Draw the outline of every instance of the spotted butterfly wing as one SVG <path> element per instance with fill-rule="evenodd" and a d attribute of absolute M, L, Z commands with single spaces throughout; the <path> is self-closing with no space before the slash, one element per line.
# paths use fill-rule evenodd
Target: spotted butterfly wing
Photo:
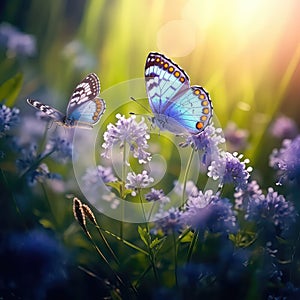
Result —
<path fill-rule="evenodd" d="M 188 133 L 192 134 L 196 134 L 202 131 L 208 124 L 212 116 L 212 104 L 208 93 L 200 86 L 190 86 L 189 76 L 179 66 L 163 55 L 159 53 L 151 52 L 148 56 L 146 61 L 145 72 L 146 88 L 150 106 L 154 114 L 154 121 L 162 130 L 166 129 L 176 134 Z"/>
<path fill-rule="evenodd" d="M 76 126 L 86 128 L 92 128 L 99 120 L 101 116 L 105 110 L 105 103 L 103 99 L 97 98 L 100 91 L 100 82 L 96 74 L 92 73 L 87 76 L 78 84 L 73 93 L 68 103 L 66 115 L 52 107 L 41 103 L 37 100 L 27 99 L 27 102 L 32 106 L 41 111 L 54 120 L 58 124 L 67 127 L 74 127 Z"/>

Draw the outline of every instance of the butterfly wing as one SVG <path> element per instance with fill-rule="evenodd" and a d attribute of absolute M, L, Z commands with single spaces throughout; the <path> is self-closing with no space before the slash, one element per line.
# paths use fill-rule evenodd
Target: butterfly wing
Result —
<path fill-rule="evenodd" d="M 47 116 L 53 119 L 55 122 L 60 123 L 64 123 L 65 115 L 59 111 L 52 107 L 48 105 L 46 105 L 36 100 L 31 99 L 27 99 L 27 103 L 38 110 L 39 110 L 45 114 Z"/>
<path fill-rule="evenodd" d="M 80 105 L 74 110 L 73 111 L 71 115 L 72 120 L 75 120 L 74 125 L 80 126 L 83 127 L 91 127 L 97 123 L 104 112 L 106 107 L 104 100 L 99 98 L 94 99 L 86 102 Z"/>
<path fill-rule="evenodd" d="M 78 113 L 78 110 L 81 105 L 85 106 L 85 102 L 86 103 L 93 100 L 99 95 L 100 91 L 100 81 L 98 77 L 95 73 L 92 73 L 88 75 L 78 84 L 73 92 L 68 104 L 67 111 L 66 116 L 67 114 L 67 118 L 71 119 L 75 119 L 75 117 Z"/>
<path fill-rule="evenodd" d="M 147 58 L 145 68 L 145 72 L 146 88 L 148 96 L 150 106 L 153 112 L 159 114 L 163 113 L 167 106 L 171 104 L 176 94 L 177 94 L 189 88 L 189 77 L 178 65 L 174 63 L 163 55 L 155 52 L 150 52 Z"/>
<path fill-rule="evenodd" d="M 189 79 L 186 73 L 177 65 L 163 55 L 158 53 L 150 53 L 147 58 L 146 62 L 145 71 L 146 87 L 150 106 L 154 114 L 154 119 L 156 123 L 161 129 L 165 129 L 177 134 L 188 132 L 192 134 L 200 133 L 210 121 L 212 114 L 212 104 L 208 94 L 201 86 L 194 86 L 190 87 Z"/>
<path fill-rule="evenodd" d="M 164 112 L 164 114 L 168 119 L 169 124 L 176 123 L 192 134 L 196 134 L 202 131 L 209 123 L 212 116 L 213 107 L 208 93 L 200 86 L 193 86 L 181 93 L 177 94 L 173 100 L 171 105 L 168 106 Z M 173 124 L 170 131 L 181 130 Z"/>

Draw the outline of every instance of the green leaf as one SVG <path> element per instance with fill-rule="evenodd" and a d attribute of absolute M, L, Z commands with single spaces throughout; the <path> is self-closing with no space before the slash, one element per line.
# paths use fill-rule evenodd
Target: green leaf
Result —
<path fill-rule="evenodd" d="M 162 243 L 165 241 L 166 237 L 164 237 L 160 239 L 158 238 L 156 238 L 151 242 L 150 247 L 152 249 L 154 249 L 158 251 L 162 246 Z"/>
<path fill-rule="evenodd" d="M 50 229 L 48 228 L 53 229 L 54 229 L 54 225 L 53 224 L 50 220 L 43 218 L 44 219 L 40 219 L 39 221 L 41 225 L 45 228 Z"/>
<path fill-rule="evenodd" d="M 0 87 L 0 101 L 4 101 L 7 106 L 10 107 L 14 106 L 15 101 L 19 94 L 23 83 L 23 76 L 21 73 L 17 73 L 15 76 L 9 79 L 3 83 Z"/>
<path fill-rule="evenodd" d="M 146 229 L 147 228 L 143 228 L 140 226 L 138 226 L 138 232 L 140 236 L 142 241 L 143 241 L 146 246 L 149 246 L 150 242 L 150 237 Z"/>
<path fill-rule="evenodd" d="M 111 187 L 116 190 L 123 200 L 129 193 L 130 195 L 132 191 L 131 189 L 127 189 L 124 187 L 124 183 L 121 181 L 116 181 L 112 182 L 106 183 L 106 185 Z"/>

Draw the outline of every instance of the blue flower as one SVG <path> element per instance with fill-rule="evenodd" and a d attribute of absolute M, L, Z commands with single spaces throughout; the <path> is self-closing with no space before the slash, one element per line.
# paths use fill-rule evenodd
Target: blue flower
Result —
<path fill-rule="evenodd" d="M 47 153 L 53 152 L 53 156 L 52 154 L 51 157 L 59 162 L 64 163 L 68 162 L 66 161 L 72 158 L 73 145 L 71 141 L 69 141 L 65 138 L 63 138 L 59 136 L 56 136 L 51 138 L 48 142 L 46 146 L 45 151 Z"/>
<path fill-rule="evenodd" d="M 0 26 L 0 45 L 4 46 L 7 50 L 7 56 L 9 57 L 22 56 L 26 56 L 30 57 L 36 55 L 36 40 L 34 36 L 20 32 L 17 28 L 7 23 L 2 23 Z"/>
<path fill-rule="evenodd" d="M 195 135 L 191 135 L 187 137 L 186 142 L 181 144 L 182 147 L 190 146 L 197 150 L 203 151 L 202 162 L 204 165 L 208 166 L 212 160 L 214 160 L 216 156 L 219 156 L 220 146 L 225 143 L 225 139 L 222 135 L 222 128 L 216 128 L 212 125 L 208 125 L 205 130 Z"/>
<path fill-rule="evenodd" d="M 300 181 L 300 134 L 295 139 L 291 140 L 284 140 L 282 143 L 282 148 L 278 150 L 275 148 L 270 156 L 269 165 L 275 169 L 279 170 L 279 174 L 280 176 L 279 180 L 277 184 L 281 184 L 281 180 L 293 180 Z"/>
<path fill-rule="evenodd" d="M 145 199 L 150 202 L 151 201 L 160 201 L 162 203 L 166 203 L 170 202 L 170 200 L 164 193 L 162 189 L 158 190 L 153 188 L 151 188 L 151 191 L 149 193 L 145 194 Z"/>
<path fill-rule="evenodd" d="M 228 199 L 222 199 L 215 195 L 213 193 L 210 189 L 203 194 L 201 190 L 197 192 L 199 193 L 190 195 L 186 204 L 185 209 L 181 217 L 182 221 L 185 225 L 189 226 L 194 229 L 199 229 L 203 231 L 208 230 L 212 232 L 221 232 L 225 233 L 235 231 L 236 229 L 236 219 L 234 211 L 232 209 L 232 205 Z"/>
<path fill-rule="evenodd" d="M 246 210 L 248 206 L 249 202 L 254 201 L 258 201 L 258 202 L 264 199 L 264 195 L 263 195 L 262 191 L 256 181 L 252 181 L 247 184 L 247 188 L 245 189 L 240 189 L 234 194 L 235 198 L 235 207 L 237 210 L 241 210 L 246 211 Z"/>
<path fill-rule="evenodd" d="M 121 149 L 124 147 L 125 143 L 129 144 L 129 148 L 132 153 L 134 157 L 138 159 L 139 163 L 146 163 L 150 161 L 151 157 L 150 153 L 144 150 L 149 147 L 147 141 L 150 137 L 147 131 L 148 129 L 144 119 L 137 123 L 135 119 L 137 117 L 133 115 L 127 119 L 119 114 L 115 115 L 118 120 L 116 125 L 110 124 L 107 126 L 107 130 L 104 134 L 104 142 L 101 146 L 106 150 L 100 156 L 110 159 L 110 153 L 112 150 L 114 145 L 119 144 Z"/>
<path fill-rule="evenodd" d="M 7 131 L 12 127 L 16 125 L 19 121 L 19 109 L 17 108 L 12 108 L 12 109 L 2 104 L 0 104 L 0 138 L 4 136 L 6 132 Z"/>
<path fill-rule="evenodd" d="M 45 231 L 36 229 L 23 233 L 11 233 L 6 236 L 0 253 L 1 267 L 0 273 L 1 283 L 5 287 L 18 298 L 27 299 L 46 299 L 47 291 L 57 286 L 61 285 L 62 281 L 66 279 L 66 273 L 65 269 L 66 261 L 66 256 L 65 251 L 61 244 L 52 235 Z"/>
<path fill-rule="evenodd" d="M 27 149 L 22 149 L 21 153 L 23 157 L 16 160 L 16 164 L 17 168 L 22 175 L 26 174 L 26 178 L 29 185 L 34 185 L 38 182 L 44 182 L 48 179 L 60 179 L 59 175 L 54 173 L 50 173 L 48 166 L 44 163 L 39 163 L 42 159 L 41 155 L 37 154 L 37 146 L 32 146 Z"/>
<path fill-rule="evenodd" d="M 232 154 L 228 152 L 223 152 L 218 160 L 212 161 L 210 166 L 208 168 L 208 176 L 213 178 L 214 180 L 221 179 L 222 184 L 233 183 L 236 189 L 245 189 L 247 186 L 248 180 L 250 176 L 249 172 L 253 171 L 251 167 L 246 168 L 246 164 L 250 162 L 247 158 L 243 161 L 241 161 L 243 154 L 238 155 L 237 151 Z"/>
<path fill-rule="evenodd" d="M 295 138 L 298 132 L 298 130 L 297 125 L 295 121 L 285 116 L 279 116 L 273 123 L 270 128 L 270 131 L 273 136 L 277 138 L 284 139 L 291 139 Z"/>
<path fill-rule="evenodd" d="M 245 219 L 248 220 L 254 221 L 258 224 L 260 224 L 262 228 L 269 228 L 268 224 L 273 226 L 281 233 L 287 231 L 290 227 L 296 220 L 297 213 L 292 203 L 285 200 L 284 196 L 280 195 L 276 192 L 270 187 L 266 196 L 262 197 L 252 197 L 249 202 L 246 210 Z"/>
<path fill-rule="evenodd" d="M 177 232 L 183 228 L 183 225 L 181 220 L 181 216 L 182 212 L 176 207 L 172 207 L 166 210 L 165 210 L 161 208 L 159 212 L 155 214 L 155 218 L 156 220 L 154 223 L 155 228 L 151 231 L 155 234 L 159 231 L 161 231 L 166 235 L 172 233 Z"/>

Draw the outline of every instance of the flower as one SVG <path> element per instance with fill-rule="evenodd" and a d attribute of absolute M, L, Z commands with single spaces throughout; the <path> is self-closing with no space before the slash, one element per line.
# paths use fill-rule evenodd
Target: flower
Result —
<path fill-rule="evenodd" d="M 127 176 L 125 187 L 128 189 L 132 189 L 132 196 L 136 196 L 136 191 L 139 189 L 147 187 L 152 183 L 154 182 L 154 179 L 151 177 L 149 177 L 148 172 L 145 170 L 143 170 L 141 174 L 137 174 L 134 172 L 129 172 Z"/>
<path fill-rule="evenodd" d="M 238 189 L 238 191 L 234 194 L 235 198 L 235 208 L 238 210 L 246 210 L 250 201 L 260 201 L 265 197 L 262 193 L 262 191 L 256 181 L 252 181 L 247 184 L 247 188 L 245 189 Z"/>
<path fill-rule="evenodd" d="M 212 162 L 208 169 L 208 176 L 213 178 L 215 180 L 220 179 L 223 184 L 229 183 L 233 183 L 236 189 L 245 189 L 247 186 L 248 180 L 250 176 L 249 172 L 253 171 L 251 167 L 246 168 L 246 164 L 249 163 L 249 159 L 245 159 L 244 161 L 240 161 L 243 156 L 242 154 L 238 155 L 237 151 L 232 154 L 228 152 L 223 152 L 218 160 Z"/>
<path fill-rule="evenodd" d="M 167 203 L 171 201 L 170 200 L 167 196 L 166 197 L 162 189 L 158 190 L 153 188 L 151 188 L 151 191 L 149 193 L 145 194 L 145 199 L 150 202 L 151 201 L 159 201 L 163 203 Z"/>
<path fill-rule="evenodd" d="M 202 161 L 204 165 L 209 165 L 212 160 L 217 156 L 219 156 L 219 151 L 220 151 L 219 147 L 220 145 L 225 143 L 225 139 L 224 138 L 221 134 L 222 133 L 222 129 L 220 128 L 216 128 L 212 125 L 208 125 L 203 131 L 198 134 L 194 135 L 191 135 L 187 137 L 186 142 L 181 144 L 182 147 L 185 147 L 189 145 L 197 150 L 203 151 Z"/>
<path fill-rule="evenodd" d="M 295 209 L 292 203 L 285 200 L 284 196 L 280 195 L 276 192 L 269 186 L 267 195 L 263 197 L 252 197 L 249 202 L 244 219 L 254 221 L 262 225 L 262 227 L 268 228 L 270 226 L 264 226 L 270 224 L 274 226 L 281 232 L 287 231 L 290 228 L 291 224 L 295 222 L 297 214 Z"/>
<path fill-rule="evenodd" d="M 104 167 L 100 165 L 99 165 L 95 167 L 89 167 L 83 177 L 83 181 L 84 181 L 86 187 L 91 187 L 97 185 L 97 184 L 100 180 L 104 182 L 105 183 L 113 182 L 117 180 L 117 177 L 114 176 L 113 172 L 111 167 Z"/>
<path fill-rule="evenodd" d="M 6 131 L 7 131 L 12 127 L 16 125 L 19 121 L 19 109 L 17 108 L 12 108 L 12 109 L 2 104 L 0 104 L 0 138 L 4 136 Z"/>
<path fill-rule="evenodd" d="M 165 235 L 171 233 L 178 231 L 183 227 L 181 220 L 181 216 L 182 212 L 176 207 L 172 207 L 167 210 L 159 209 L 161 210 L 157 213 L 155 215 L 154 229 L 151 231 L 155 234 L 159 231 L 161 230 Z"/>
<path fill-rule="evenodd" d="M 279 170 L 280 178 L 277 184 L 281 184 L 281 180 L 293 180 L 295 179 L 299 181 L 300 177 L 300 134 L 295 139 L 291 140 L 286 139 L 282 143 L 282 148 L 278 150 L 274 148 L 272 152 L 269 159 L 269 165 L 275 169 Z"/>
<path fill-rule="evenodd" d="M 190 226 L 194 229 L 208 230 L 212 232 L 224 232 L 224 233 L 235 230 L 236 224 L 236 218 L 234 213 L 232 209 L 232 205 L 228 199 L 222 199 L 215 195 L 214 195 L 212 190 L 208 190 L 203 194 L 201 190 L 196 194 L 190 195 L 185 206 L 184 211 L 181 217 L 182 221 L 185 225 Z"/>
<path fill-rule="evenodd" d="M 56 136 L 51 138 L 47 144 L 45 149 L 47 153 L 53 152 L 52 158 L 53 158 L 59 162 L 64 163 L 66 163 L 67 160 L 72 158 L 73 145 L 72 142 L 71 142 L 66 139 L 59 136 Z"/>
<path fill-rule="evenodd" d="M 18 170 L 26 176 L 29 185 L 34 185 L 38 182 L 44 182 L 48 179 L 60 179 L 60 175 L 54 173 L 50 173 L 48 166 L 44 163 L 39 163 L 44 158 L 37 154 L 37 146 L 32 146 L 28 149 L 22 149 L 21 153 L 23 157 L 16 160 L 16 165 Z"/>
<path fill-rule="evenodd" d="M 106 150 L 100 156 L 110 159 L 110 154 L 115 144 L 120 144 L 120 148 L 124 147 L 125 142 L 129 144 L 130 148 L 129 148 L 135 158 L 138 158 L 139 163 L 146 163 L 150 161 L 151 157 L 150 153 L 145 151 L 148 147 L 147 141 L 150 137 L 147 131 L 147 126 L 143 119 L 137 123 L 135 119 L 136 117 L 134 114 L 127 119 L 119 114 L 115 115 L 118 120 L 115 126 L 111 123 L 107 126 L 107 130 L 104 134 L 104 142 L 101 146 Z"/>
<path fill-rule="evenodd" d="M 20 32 L 17 28 L 7 23 L 2 23 L 0 26 L 0 45 L 3 45 L 7 50 L 7 56 L 11 57 L 20 56 L 26 56 L 30 57 L 35 55 L 36 51 L 36 40 L 34 36 Z"/>
<path fill-rule="evenodd" d="M 247 139 L 249 134 L 247 130 L 239 129 L 235 123 L 231 122 L 230 121 L 224 131 L 225 138 L 230 151 L 240 151 L 245 148 L 247 143 Z"/>
<path fill-rule="evenodd" d="M 273 136 L 282 139 L 291 139 L 295 138 L 298 132 L 298 129 L 296 124 L 294 120 L 285 116 L 280 116 L 273 122 L 270 128 L 270 131 Z"/>

